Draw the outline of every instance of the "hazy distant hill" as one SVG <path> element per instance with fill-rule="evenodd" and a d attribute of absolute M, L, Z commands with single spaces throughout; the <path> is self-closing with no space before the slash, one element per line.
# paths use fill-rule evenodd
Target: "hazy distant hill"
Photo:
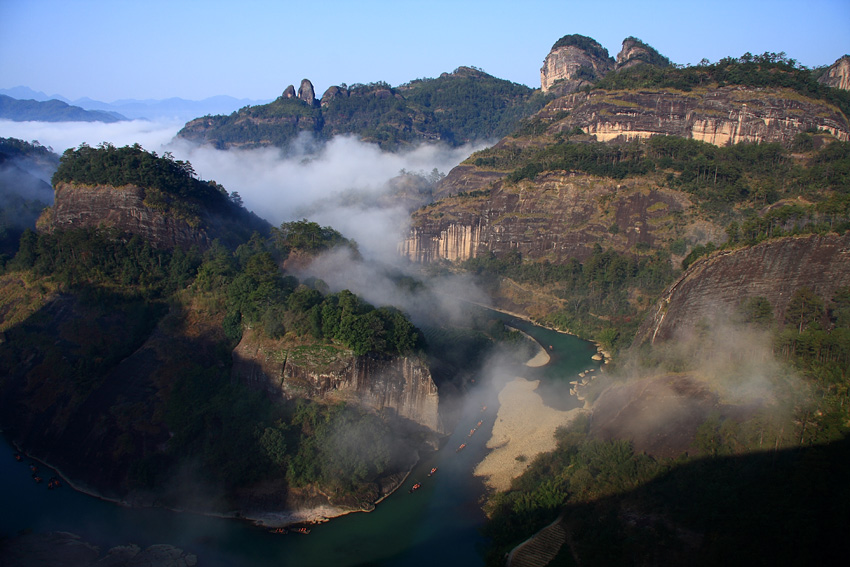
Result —
<path fill-rule="evenodd" d="M 20 100 L 4 95 L 0 95 L 0 118 L 19 121 L 66 122 L 70 121 L 81 122 L 99 122 L 112 123 L 127 119 L 117 112 L 89 111 L 77 106 L 73 106 L 58 100 L 39 101 L 33 100 Z"/>
<path fill-rule="evenodd" d="M 111 113 L 119 113 L 123 118 L 157 120 L 163 119 L 185 121 L 208 114 L 230 113 L 245 106 L 263 104 L 270 101 L 259 99 L 239 99 L 224 95 L 215 96 L 196 101 L 175 97 L 164 99 L 120 99 L 110 103 L 86 97 L 72 100 L 58 94 L 50 95 L 22 86 L 0 90 L 0 94 L 21 100 L 31 100 L 43 102 L 51 100 L 59 101 L 91 111 L 103 111 Z"/>
<path fill-rule="evenodd" d="M 115 111 L 131 119 L 144 119 L 153 120 L 162 119 L 187 121 L 198 116 L 209 114 L 229 113 L 248 105 L 265 104 L 268 100 L 239 99 L 224 95 L 218 95 L 198 101 L 184 99 L 176 97 L 161 100 L 153 99 L 138 100 L 134 99 L 123 99 L 108 103 L 87 98 L 77 99 L 74 103 L 85 108 L 94 110 Z"/>

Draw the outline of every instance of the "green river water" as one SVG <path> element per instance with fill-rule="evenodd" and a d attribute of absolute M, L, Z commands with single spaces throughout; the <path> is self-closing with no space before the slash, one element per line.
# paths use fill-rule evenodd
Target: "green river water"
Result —
<path fill-rule="evenodd" d="M 353 513 L 313 527 L 308 535 L 293 534 L 277 535 L 246 522 L 157 509 L 128 509 L 63 487 L 54 491 L 32 481 L 27 458 L 23 463 L 13 460 L 14 448 L 3 438 L 3 450 L 0 454 L 0 497 L 2 501 L 0 536 L 11 536 L 28 529 L 34 532 L 65 531 L 74 533 L 105 550 L 112 546 L 133 543 L 143 547 L 159 543 L 168 543 L 198 556 L 198 566 L 383 566 L 475 566 L 483 563 L 479 550 L 486 544 L 479 531 L 484 521 L 480 503 L 485 487 L 471 472 L 486 454 L 485 444 L 490 435 L 497 409 L 496 390 L 483 382 L 469 393 L 464 415 L 442 448 L 421 460 L 401 488 L 368 513 Z M 532 380 L 541 379 L 539 390 L 547 404 L 562 410 L 575 407 L 578 402 L 561 388 L 583 370 L 599 365 L 590 359 L 596 348 L 588 342 L 501 314 L 505 322 L 534 337 L 552 356 L 549 365 L 530 369 L 519 362 L 504 364 L 495 380 L 505 380 L 518 374 Z M 468 437 L 469 430 L 482 418 L 484 422 L 473 437 Z M 411 484 L 421 482 L 423 488 L 409 494 Z M 39 464 L 44 479 L 55 474 Z M 426 477 L 433 466 L 439 467 L 435 476 Z M 466 450 L 455 452 L 460 443 L 467 443 Z"/>

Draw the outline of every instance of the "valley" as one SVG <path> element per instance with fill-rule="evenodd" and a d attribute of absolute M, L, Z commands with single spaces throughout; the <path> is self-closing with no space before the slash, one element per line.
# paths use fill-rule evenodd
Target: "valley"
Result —
<path fill-rule="evenodd" d="M 304 201 L 320 217 L 331 204 L 374 233 L 368 243 L 308 218 L 270 222 L 271 207 L 249 209 L 238 188 L 203 179 L 188 160 L 132 146 L 82 144 L 55 156 L 38 144 L 4 137 L 0 165 L 27 171 L 29 188 L 50 177 L 50 205 L 7 183 L 0 264 L 0 425 L 7 440 L 81 491 L 128 506 L 197 512 L 199 529 L 236 533 L 234 548 L 185 538 L 175 543 L 183 564 L 214 564 L 233 554 L 252 565 L 309 556 L 314 563 L 408 565 L 438 561 L 510 566 L 608 564 L 634 558 L 659 564 L 741 563 L 740 559 L 829 558 L 850 518 L 847 437 L 850 426 L 850 95 L 846 88 L 846 57 L 816 73 L 775 52 L 680 67 L 637 38 L 627 37 L 615 59 L 592 38 L 569 34 L 556 42 L 542 64 L 540 90 L 501 80 L 471 66 L 393 87 L 384 82 L 333 86 L 318 98 L 309 79 L 269 103 L 188 121 L 175 138 L 174 150 L 310 163 L 347 136 L 391 156 L 474 143 L 485 145 L 447 170 L 401 171 L 378 188 L 366 184 Z M 309 538 L 278 544 L 267 529 L 311 525 Z M 793 541 L 765 523 L 776 514 L 795 517 Z M 27 543 L 5 527 L 0 551 Z M 395 529 L 402 535 L 390 545 L 366 537 Z M 74 531 L 66 523 L 46 521 L 49 531 Z M 742 493 L 747 510 L 730 523 Z M 542 349 L 549 362 L 527 366 Z M 211 516 L 231 522 L 209 529 Z M 108 546 L 127 543 L 113 533 Z"/>

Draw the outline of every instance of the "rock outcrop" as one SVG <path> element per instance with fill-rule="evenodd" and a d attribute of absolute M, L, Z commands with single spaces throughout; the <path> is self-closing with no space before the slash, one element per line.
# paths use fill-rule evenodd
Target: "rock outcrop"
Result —
<path fill-rule="evenodd" d="M 772 304 L 774 319 L 781 322 L 795 290 L 808 287 L 827 301 L 833 296 L 837 288 L 850 285 L 850 234 L 819 236 L 791 237 L 763 242 L 753 247 L 718 253 L 695 263 L 676 281 L 667 288 L 656 305 L 650 311 L 637 333 L 635 343 L 656 343 L 673 338 L 676 334 L 693 332 L 697 325 L 731 315 L 747 298 L 764 297 Z"/>
<path fill-rule="evenodd" d="M 515 249 L 525 257 L 559 262 L 589 257 L 594 243 L 604 239 L 613 248 L 624 252 L 635 246 L 652 247 L 682 236 L 670 232 L 671 215 L 682 213 L 691 206 L 684 193 L 664 189 L 648 178 L 622 182 L 565 171 L 551 171 L 513 185 L 502 181 L 509 171 L 476 166 L 474 158 L 454 168 L 440 184 L 434 194 L 443 200 L 415 212 L 408 236 L 400 243 L 399 252 L 413 261 L 427 263 L 443 260 L 462 261 L 492 252 L 498 255 Z M 502 156 L 520 156 L 584 131 L 577 141 L 619 142 L 667 134 L 723 146 L 746 142 L 774 142 L 789 147 L 800 133 L 816 129 L 841 141 L 850 141 L 850 124 L 844 114 L 833 105 L 780 88 L 756 88 L 726 87 L 683 92 L 661 89 L 645 89 L 637 91 L 593 91 L 568 94 L 551 102 L 533 118 L 546 128 L 540 134 L 504 138 L 492 150 Z M 697 236 L 691 241 L 708 241 Z"/>
<path fill-rule="evenodd" d="M 828 68 L 824 74 L 818 80 L 820 82 L 832 87 L 850 91 L 850 55 L 845 55 Z"/>
<path fill-rule="evenodd" d="M 54 205 L 44 211 L 38 221 L 37 230 L 47 232 L 66 229 L 108 227 L 141 237 L 155 247 L 168 249 L 179 247 L 186 249 L 195 246 L 204 251 L 217 238 L 226 246 L 235 246 L 245 241 L 255 232 L 265 233 L 271 228 L 267 222 L 217 194 L 212 198 L 208 195 L 203 199 L 188 200 L 184 202 L 182 197 L 133 185 L 125 185 L 121 187 L 60 182 L 54 188 Z"/>
<path fill-rule="evenodd" d="M 325 92 L 322 96 L 320 103 L 323 108 L 328 106 L 335 99 L 341 97 L 348 97 L 348 90 L 337 86 L 330 86 Z"/>
<path fill-rule="evenodd" d="M 554 101 L 538 116 L 554 120 L 549 132 L 567 132 L 579 127 L 598 141 L 625 140 L 661 135 L 672 135 L 694 139 L 721 146 L 745 142 L 778 142 L 788 147 L 797 135 L 808 130 L 821 130 L 829 133 L 841 141 L 850 141 L 850 124 L 842 112 L 826 102 L 803 97 L 788 90 L 775 88 L 757 89 L 732 86 L 686 92 L 657 89 L 645 89 L 638 91 L 595 91 L 571 94 Z M 561 120 L 554 119 L 567 113 L 570 114 Z"/>
<path fill-rule="evenodd" d="M 616 58 L 615 70 L 620 70 L 644 64 L 647 64 L 665 67 L 671 64 L 668 58 L 661 55 L 658 51 L 634 37 L 630 37 L 623 41 L 622 48 Z"/>
<path fill-rule="evenodd" d="M 572 258 L 583 260 L 592 254 L 594 244 L 604 238 L 607 246 L 620 250 L 629 250 L 638 245 L 651 247 L 672 237 L 673 215 L 679 215 L 691 206 L 686 194 L 656 187 L 642 179 L 613 180 L 566 172 L 552 172 L 539 175 L 534 182 L 524 181 L 516 185 L 490 181 L 489 196 L 450 199 L 414 212 L 412 229 L 398 247 L 400 254 L 415 262 L 462 261 L 492 252 L 498 256 L 515 249 L 525 258 L 563 263 Z M 616 235 L 610 230 L 615 224 Z"/>
<path fill-rule="evenodd" d="M 284 91 L 281 96 L 284 98 L 289 99 L 296 98 L 296 94 L 295 89 L 293 85 L 288 85 L 286 89 Z"/>
<path fill-rule="evenodd" d="M 299 348 L 286 349 L 276 343 L 262 340 L 249 328 L 234 351 L 233 377 L 284 399 L 303 397 L 320 400 L 354 402 L 383 414 L 405 418 L 438 433 L 444 432 L 439 413 L 439 395 L 428 366 L 421 360 L 411 357 L 391 357 L 355 356 L 349 351 L 328 347 L 319 347 L 310 354 L 309 349 Z"/>
<path fill-rule="evenodd" d="M 70 183 L 58 183 L 55 188 L 54 206 L 39 220 L 39 228 L 48 231 L 56 229 L 89 228 L 105 226 L 138 235 L 158 247 L 167 248 L 197 246 L 201 249 L 207 248 L 211 240 L 205 230 L 191 226 L 187 222 L 167 213 L 156 210 L 145 205 L 145 189 L 134 185 L 120 187 L 79 185 Z"/>
<path fill-rule="evenodd" d="M 557 86 L 556 90 L 561 94 L 571 93 L 596 82 L 612 71 L 617 71 L 639 65 L 646 64 L 664 67 L 671 65 L 670 60 L 662 55 L 655 49 L 635 37 L 628 37 L 623 42 L 621 50 L 615 60 L 609 56 L 607 50 L 594 40 L 588 37 L 579 35 L 567 35 L 556 42 L 544 61 L 541 71 L 541 87 L 544 92 L 548 92 Z"/>
<path fill-rule="evenodd" d="M 554 44 L 550 52 L 545 58 L 540 72 L 541 80 L 541 87 L 544 93 L 552 89 L 556 83 L 560 83 L 558 87 L 561 92 L 573 92 L 600 79 L 614 68 L 614 60 L 610 58 L 606 49 L 593 39 L 578 35 L 570 35 L 562 38 Z"/>
<path fill-rule="evenodd" d="M 303 101 L 312 107 L 316 105 L 316 101 L 314 89 L 312 82 L 305 78 L 301 82 L 298 92 L 297 98 Z"/>

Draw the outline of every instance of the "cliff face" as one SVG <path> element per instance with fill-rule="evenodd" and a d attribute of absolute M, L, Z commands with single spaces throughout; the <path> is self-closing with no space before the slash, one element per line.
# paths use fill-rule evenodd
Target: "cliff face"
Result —
<path fill-rule="evenodd" d="M 557 82 L 562 81 L 561 87 L 565 92 L 573 92 L 598 80 L 614 68 L 613 62 L 608 58 L 596 56 L 574 45 L 553 48 L 546 57 L 540 71 L 542 92 L 548 92 Z"/>
<path fill-rule="evenodd" d="M 103 186 L 91 186 L 63 183 L 59 183 L 55 188 L 55 199 L 53 207 L 39 223 L 39 228 L 47 230 L 108 226 L 140 236 L 157 246 L 167 248 L 178 246 L 186 248 L 196 245 L 202 249 L 209 245 L 210 239 L 205 230 L 193 227 L 183 220 L 144 205 L 145 189 L 131 185 L 121 187 Z"/>
<path fill-rule="evenodd" d="M 225 245 L 234 247 L 248 239 L 253 232 L 266 233 L 269 229 L 270 224 L 242 208 L 228 204 L 224 207 L 212 208 L 202 201 L 179 202 L 180 197 L 167 195 L 154 191 L 152 200 L 161 204 L 156 208 L 146 205 L 146 196 L 150 202 L 149 190 L 135 185 L 117 187 L 104 185 L 87 185 L 61 182 L 54 187 L 54 205 L 46 210 L 38 220 L 38 230 L 47 232 L 75 228 L 109 227 L 141 237 L 154 246 L 160 248 L 181 247 L 185 249 L 196 246 L 201 250 L 205 249 L 217 238 Z"/>
<path fill-rule="evenodd" d="M 234 351 L 233 377 L 276 396 L 288 399 L 303 397 L 328 401 L 346 401 L 360 404 L 380 412 L 408 419 L 438 433 L 444 433 L 439 413 L 439 398 L 437 388 L 425 363 L 417 358 L 378 358 L 367 356 L 355 356 L 349 352 L 330 347 L 301 348 L 283 349 L 278 343 L 262 340 L 250 329 L 245 331 L 241 342 Z"/>
<path fill-rule="evenodd" d="M 850 55 L 845 55 L 828 68 L 824 75 L 819 78 L 819 82 L 823 83 L 829 86 L 845 90 L 850 90 Z"/>
<path fill-rule="evenodd" d="M 690 208 L 689 198 L 682 193 L 656 187 L 642 179 L 613 180 L 566 172 L 540 174 L 533 182 L 523 181 L 514 186 L 499 181 L 492 184 L 488 197 L 450 199 L 414 213 L 411 231 L 399 247 L 400 253 L 413 261 L 427 263 L 442 260 L 463 261 L 492 251 L 498 255 L 515 249 L 525 257 L 561 263 L 573 258 L 583 260 L 592 253 L 594 243 L 604 239 L 606 246 L 626 251 L 642 243 L 650 247 L 659 239 L 663 241 L 672 236 L 674 215 L 680 215 Z"/>
<path fill-rule="evenodd" d="M 766 297 L 772 306 L 775 320 L 782 321 L 790 300 L 797 289 L 806 286 L 828 301 L 837 288 L 850 285 L 850 234 L 821 236 L 793 237 L 764 242 L 753 247 L 715 254 L 694 264 L 664 292 L 655 307 L 651 309 L 636 335 L 635 344 L 660 342 L 671 338 L 677 333 L 691 333 L 698 324 L 731 314 L 746 299 L 759 296 Z"/>
<path fill-rule="evenodd" d="M 650 246 L 686 236 L 693 242 L 725 241 L 725 235 L 710 223 L 685 220 L 685 233 L 673 233 L 671 215 L 685 213 L 691 208 L 687 194 L 661 188 L 665 183 L 648 178 L 618 181 L 568 172 L 549 172 L 511 186 L 503 181 L 508 171 L 475 166 L 472 159 L 452 170 L 434 192 L 443 200 L 413 213 L 410 232 L 398 247 L 401 254 L 416 262 L 461 261 L 492 251 L 498 255 L 514 248 L 527 257 L 561 262 L 576 256 L 580 261 L 591 253 L 593 244 L 603 239 L 613 248 L 624 252 L 635 246 Z M 579 129 L 587 133 L 577 141 L 620 141 L 662 135 L 690 138 L 720 146 L 746 142 L 777 142 L 789 147 L 799 133 L 813 129 L 828 132 L 841 141 L 850 140 L 850 125 L 844 115 L 832 105 L 780 89 L 723 88 L 688 92 L 657 90 L 575 93 L 555 99 L 533 118 L 546 126 L 541 134 L 503 138 L 493 149 L 501 155 L 521 155 L 549 145 Z"/>
<path fill-rule="evenodd" d="M 615 60 L 608 56 L 607 51 L 593 39 L 582 36 L 574 35 L 561 38 L 553 47 L 545 59 L 541 71 L 541 87 L 544 94 L 557 86 L 556 90 L 561 94 L 574 92 L 601 79 L 610 72 L 645 64 L 660 66 L 670 66 L 670 60 L 661 55 L 653 48 L 633 37 L 626 38 L 623 42 L 621 50 Z"/>
<path fill-rule="evenodd" d="M 777 142 L 789 146 L 796 135 L 807 130 L 825 130 L 841 141 L 850 141 L 850 123 L 838 109 L 825 102 L 806 98 L 785 89 L 758 89 L 738 87 L 724 87 L 710 90 L 684 92 L 657 90 L 577 93 L 557 99 L 539 114 L 541 118 L 554 120 L 549 132 L 568 132 L 577 127 L 596 137 L 597 141 L 643 138 L 661 134 L 690 138 L 721 146 L 745 142 Z M 565 112 L 570 114 L 561 120 L 554 119 Z"/>
<path fill-rule="evenodd" d="M 643 64 L 650 64 L 662 66 L 666 66 L 670 64 L 669 60 L 658 53 L 655 49 L 632 37 L 623 41 L 622 48 L 617 56 L 615 70 L 620 70 Z"/>

